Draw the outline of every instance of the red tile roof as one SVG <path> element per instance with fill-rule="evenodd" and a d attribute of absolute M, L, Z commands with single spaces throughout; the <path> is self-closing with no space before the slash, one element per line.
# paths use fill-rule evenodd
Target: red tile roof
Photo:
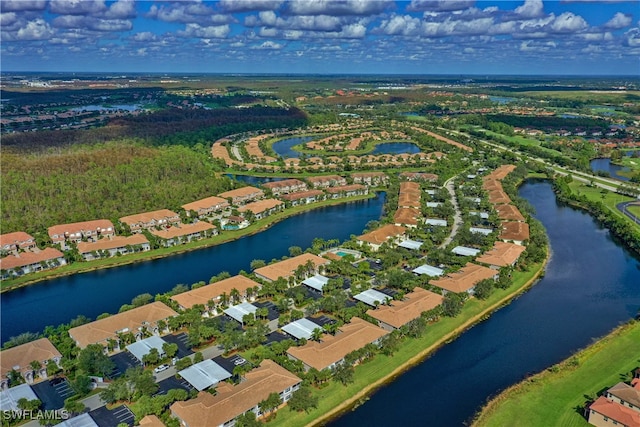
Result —
<path fill-rule="evenodd" d="M 625 407 L 618 403 L 608 400 L 604 396 L 600 396 L 590 407 L 589 409 L 598 413 L 627 427 L 640 427 L 640 412 L 635 411 L 632 409 Z"/>
<path fill-rule="evenodd" d="M 0 269 L 5 270 L 13 269 L 46 261 L 58 258 L 63 256 L 62 252 L 53 248 L 46 248 L 39 252 L 26 252 L 19 254 L 19 256 L 10 255 L 4 258 L 0 259 Z"/>

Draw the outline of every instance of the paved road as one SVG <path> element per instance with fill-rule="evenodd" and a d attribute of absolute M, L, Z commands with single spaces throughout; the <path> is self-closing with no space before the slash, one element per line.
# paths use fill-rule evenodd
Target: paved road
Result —
<path fill-rule="evenodd" d="M 454 220 L 453 226 L 450 234 L 439 247 L 439 249 L 445 248 L 454 239 L 456 235 L 458 230 L 462 223 L 462 218 L 459 206 L 457 200 L 454 187 L 454 176 L 445 182 L 444 186 L 450 194 L 452 203 L 455 209 Z"/>
<path fill-rule="evenodd" d="M 243 159 L 238 146 L 234 144 L 231 147 L 232 154 L 236 157 L 237 160 L 244 163 L 244 159 Z"/>
<path fill-rule="evenodd" d="M 632 205 L 640 206 L 640 202 L 637 202 L 633 201 L 631 202 L 622 202 L 617 204 L 616 206 L 618 210 L 619 210 L 625 215 L 631 219 L 637 224 L 640 224 L 640 218 L 636 216 L 629 211 L 627 210 L 627 206 Z"/>

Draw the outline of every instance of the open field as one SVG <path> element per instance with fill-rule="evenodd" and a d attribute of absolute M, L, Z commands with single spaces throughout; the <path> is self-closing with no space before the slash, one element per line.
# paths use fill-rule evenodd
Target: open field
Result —
<path fill-rule="evenodd" d="M 617 216 L 632 224 L 638 230 L 640 230 L 640 225 L 636 223 L 629 218 L 617 209 L 616 205 L 619 203 L 634 200 L 633 198 L 615 193 L 596 187 L 591 187 L 584 183 L 574 180 L 569 186 L 573 192 L 587 196 L 591 200 L 595 200 L 600 201 L 605 204 L 605 206 Z"/>
<path fill-rule="evenodd" d="M 627 101 L 637 101 L 640 97 L 640 91 L 601 91 L 578 90 L 574 91 L 539 91 L 517 92 L 517 96 L 527 96 L 533 98 L 538 98 L 547 99 L 551 98 L 564 99 L 572 99 L 584 101 L 589 101 L 599 103 L 621 103 Z"/>
<path fill-rule="evenodd" d="M 566 360 L 506 390 L 488 404 L 474 424 L 478 427 L 501 426 L 511 425 L 517 419 L 520 426 L 589 426 L 582 414 L 582 409 L 587 401 L 593 399 L 603 391 L 619 382 L 631 378 L 627 375 L 634 369 L 640 366 L 640 322 L 633 321 L 617 329 L 605 338 Z"/>

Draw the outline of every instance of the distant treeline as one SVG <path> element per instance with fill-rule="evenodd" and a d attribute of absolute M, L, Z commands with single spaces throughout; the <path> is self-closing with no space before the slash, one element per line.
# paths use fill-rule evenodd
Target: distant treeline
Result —
<path fill-rule="evenodd" d="M 504 123 L 513 127 L 524 128 L 547 129 L 556 129 L 554 130 L 564 129 L 573 130 L 577 128 L 591 129 L 596 128 L 607 129 L 610 123 L 602 119 L 595 119 L 586 117 L 566 118 L 554 116 L 532 116 L 510 115 L 499 114 L 495 115 L 467 115 L 460 119 L 465 123 L 477 125 L 487 128 L 491 122 L 497 122 Z"/>
<path fill-rule="evenodd" d="M 91 144 L 123 139 L 134 139 L 155 145 L 174 144 L 191 146 L 197 143 L 209 144 L 226 135 L 249 131 L 278 128 L 294 128 L 306 124 L 308 118 L 304 112 L 296 108 L 288 109 L 257 106 L 248 108 L 224 108 L 208 110 L 200 109 L 184 109 L 172 108 L 142 115 L 115 119 L 104 127 L 82 130 L 65 130 L 19 133 L 2 136 L 2 146 L 24 151 L 54 147 L 63 147 L 78 144 Z"/>

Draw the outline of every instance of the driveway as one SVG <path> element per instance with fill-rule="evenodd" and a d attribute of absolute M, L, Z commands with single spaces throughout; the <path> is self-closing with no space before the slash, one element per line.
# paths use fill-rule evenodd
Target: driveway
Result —
<path fill-rule="evenodd" d="M 121 405 L 109 411 L 106 407 L 102 407 L 90 412 L 89 414 L 100 427 L 114 427 L 121 423 L 125 423 L 130 426 L 134 426 L 134 415 L 125 405 Z"/>
<path fill-rule="evenodd" d="M 54 379 L 31 385 L 31 387 L 40 400 L 43 404 L 43 410 L 53 410 L 63 408 L 65 399 L 73 395 L 74 393 L 66 379 L 62 378 L 54 378 Z"/>
<path fill-rule="evenodd" d="M 190 355 L 194 353 L 190 347 L 188 343 L 188 338 L 187 334 L 183 332 L 175 335 L 174 334 L 161 337 L 162 339 L 169 343 L 173 343 L 178 345 L 178 349 L 177 358 L 183 358 Z"/>

